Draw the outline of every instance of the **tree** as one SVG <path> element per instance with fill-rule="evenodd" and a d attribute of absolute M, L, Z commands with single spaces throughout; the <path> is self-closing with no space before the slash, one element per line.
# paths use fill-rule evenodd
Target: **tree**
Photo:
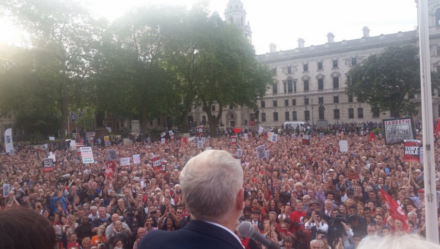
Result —
<path fill-rule="evenodd" d="M 393 47 L 386 48 L 382 53 L 369 56 L 367 59 L 360 64 L 353 67 L 348 74 L 350 76 L 347 82 L 346 94 L 356 96 L 359 102 L 365 102 L 369 104 L 374 108 L 381 110 L 389 110 L 394 118 L 403 115 L 413 115 L 417 113 L 416 105 L 408 96 L 420 92 L 420 71 L 419 52 L 416 46 L 409 46 Z M 433 88 L 437 88 L 438 84 L 438 77 L 432 72 L 432 78 Z"/>
<path fill-rule="evenodd" d="M 64 137 L 69 113 L 69 108 L 73 105 L 81 105 L 81 101 L 87 95 L 84 91 L 87 87 L 87 79 L 93 71 L 90 63 L 96 52 L 96 48 L 99 43 L 105 23 L 94 20 L 80 2 L 72 0 L 5 0 L 0 3 L 0 7 L 4 8 L 12 20 L 20 27 L 30 35 L 28 46 L 32 48 L 34 56 L 30 58 L 33 62 L 32 67 L 33 77 L 43 84 L 47 84 L 54 92 L 55 103 L 53 103 L 60 112 L 61 137 Z M 28 96 L 20 96 L 24 99 Z"/>

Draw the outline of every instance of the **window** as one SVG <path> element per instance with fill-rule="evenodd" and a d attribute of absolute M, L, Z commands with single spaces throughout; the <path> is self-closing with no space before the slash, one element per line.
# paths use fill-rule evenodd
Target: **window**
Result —
<path fill-rule="evenodd" d="M 285 112 L 285 121 L 290 121 L 290 113 L 289 112 Z"/>
<path fill-rule="evenodd" d="M 440 9 L 437 9 L 436 12 L 436 25 L 439 26 L 440 26 Z"/>
<path fill-rule="evenodd" d="M 356 57 L 352 57 L 352 66 L 356 65 L 357 63 L 357 58 Z"/>
<path fill-rule="evenodd" d="M 318 79 L 318 90 L 321 91 L 324 89 L 324 84 L 323 79 Z"/>
<path fill-rule="evenodd" d="M 304 98 L 304 105 L 309 105 L 309 98 Z"/>
<path fill-rule="evenodd" d="M 318 62 L 318 70 L 323 70 L 323 62 Z"/>
<path fill-rule="evenodd" d="M 358 118 L 363 118 L 363 108 L 358 108 Z"/>
<path fill-rule="evenodd" d="M 284 93 L 288 92 L 287 91 L 287 85 L 286 81 L 283 81 Z"/>
<path fill-rule="evenodd" d="M 310 112 L 311 111 L 308 110 L 304 111 L 304 113 L 305 121 L 309 121 L 310 119 Z"/>
<path fill-rule="evenodd" d="M 294 81 L 293 84 L 293 90 L 296 94 L 297 89 L 296 86 L 296 81 Z"/>
<path fill-rule="evenodd" d="M 290 74 L 292 73 L 292 68 L 293 67 L 289 66 L 287 68 L 287 73 Z"/>
<path fill-rule="evenodd" d="M 379 107 L 372 107 L 371 111 L 372 113 L 372 117 L 375 118 L 379 118 L 380 114 L 380 110 Z"/>
<path fill-rule="evenodd" d="M 285 100 L 284 103 L 285 101 L 285 106 L 288 106 L 289 104 L 289 102 L 286 98 Z"/>
<path fill-rule="evenodd" d="M 354 117 L 354 109 L 353 108 L 349 108 L 348 111 L 348 113 L 349 119 L 353 119 Z"/>
<path fill-rule="evenodd" d="M 274 121 L 278 121 L 278 112 L 274 112 L 273 115 L 273 119 Z"/>
<path fill-rule="evenodd" d="M 297 113 L 298 112 L 294 111 L 292 113 L 292 119 L 293 121 L 297 121 Z"/>
<path fill-rule="evenodd" d="M 277 74 L 277 68 L 276 67 L 272 69 L 273 76 L 276 76 Z"/>
<path fill-rule="evenodd" d="M 334 96 L 334 101 L 332 102 L 336 103 L 339 103 L 339 96 Z"/>
<path fill-rule="evenodd" d="M 324 104 L 323 97 L 318 97 L 318 104 Z"/>
<path fill-rule="evenodd" d="M 287 91 L 288 93 L 292 93 L 293 91 L 293 82 L 290 78 L 287 82 Z"/>
<path fill-rule="evenodd" d="M 306 63 L 304 64 L 303 65 L 303 70 L 304 72 L 308 72 L 308 64 Z"/>
<path fill-rule="evenodd" d="M 211 110 L 214 111 L 215 111 L 215 105 L 212 105 Z"/>
<path fill-rule="evenodd" d="M 266 113 L 261 113 L 261 118 L 262 122 L 265 122 L 266 120 Z"/>
<path fill-rule="evenodd" d="M 304 91 L 309 91 L 309 80 L 305 80 L 304 83 Z"/>
<path fill-rule="evenodd" d="M 334 77 L 333 80 L 333 89 L 339 89 L 339 77 Z"/>
<path fill-rule="evenodd" d="M 274 84 L 273 85 L 273 94 L 277 94 L 278 90 L 277 92 L 278 89 L 277 88 L 277 83 L 276 83 Z"/>
<path fill-rule="evenodd" d="M 351 102 L 349 103 L 353 102 L 353 95 L 348 95 L 348 102 Z"/>
<path fill-rule="evenodd" d="M 261 103 L 261 108 L 265 108 L 265 101 L 262 100 Z"/>
<path fill-rule="evenodd" d="M 273 100 L 273 107 L 277 107 L 277 100 Z"/>
<path fill-rule="evenodd" d="M 338 68 L 338 61 L 339 60 L 335 59 L 333 61 L 333 68 Z"/>
<path fill-rule="evenodd" d="M 296 106 L 296 99 L 292 99 L 292 106 Z"/>
<path fill-rule="evenodd" d="M 334 119 L 339 119 L 340 118 L 340 114 L 339 109 L 334 109 Z"/>

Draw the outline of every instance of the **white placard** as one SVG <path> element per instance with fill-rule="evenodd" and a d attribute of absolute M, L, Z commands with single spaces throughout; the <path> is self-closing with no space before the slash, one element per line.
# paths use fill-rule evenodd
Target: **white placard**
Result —
<path fill-rule="evenodd" d="M 204 142 L 200 141 L 197 143 L 198 147 L 199 148 L 203 148 L 203 143 Z"/>
<path fill-rule="evenodd" d="M 165 138 L 161 138 L 161 144 L 165 144 L 166 140 Z"/>
<path fill-rule="evenodd" d="M 134 156 L 133 154 L 133 163 L 136 164 L 140 164 L 141 163 L 140 156 L 139 154 L 135 154 Z"/>
<path fill-rule="evenodd" d="M 94 163 L 94 159 L 92 149 L 91 147 L 81 147 L 80 149 L 82 160 L 83 163 L 85 164 Z"/>
<path fill-rule="evenodd" d="M 256 147 L 257 159 L 264 159 L 266 157 L 266 153 L 264 152 L 266 152 L 265 145 L 259 145 L 261 146 Z"/>
<path fill-rule="evenodd" d="M 126 157 L 124 158 L 120 158 L 120 166 L 129 166 L 130 164 L 130 157 Z"/>
<path fill-rule="evenodd" d="M 278 135 L 276 134 L 272 134 L 271 138 L 271 142 L 277 142 Z"/>
<path fill-rule="evenodd" d="M 242 149 L 237 149 L 237 157 L 240 158 L 242 157 L 243 153 Z"/>
<path fill-rule="evenodd" d="M 339 141 L 340 151 L 343 152 L 348 152 L 348 144 L 347 140 L 341 140 Z"/>
<path fill-rule="evenodd" d="M 49 136 L 49 140 L 52 141 L 56 140 L 55 139 L 55 137 L 53 136 Z"/>

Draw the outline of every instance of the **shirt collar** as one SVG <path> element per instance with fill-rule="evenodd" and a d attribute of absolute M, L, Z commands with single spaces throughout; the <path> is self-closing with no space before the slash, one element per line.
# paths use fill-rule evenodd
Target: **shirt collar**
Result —
<path fill-rule="evenodd" d="M 229 229 L 224 226 L 217 223 L 216 223 L 209 221 L 203 221 L 205 222 L 218 227 L 223 229 L 224 230 L 225 230 L 235 237 L 240 244 L 241 246 L 242 244 L 240 238 L 234 233 Z"/>

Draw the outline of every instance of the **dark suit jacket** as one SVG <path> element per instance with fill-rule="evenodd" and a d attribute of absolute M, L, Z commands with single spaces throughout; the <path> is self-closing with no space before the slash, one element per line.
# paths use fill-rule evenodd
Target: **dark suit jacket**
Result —
<path fill-rule="evenodd" d="M 182 229 L 175 231 L 167 231 L 157 230 L 149 232 L 142 239 L 138 248 L 141 249 L 212 249 L 243 249 L 242 244 L 231 234 L 227 231 L 209 223 L 192 219 L 189 224 Z"/>

